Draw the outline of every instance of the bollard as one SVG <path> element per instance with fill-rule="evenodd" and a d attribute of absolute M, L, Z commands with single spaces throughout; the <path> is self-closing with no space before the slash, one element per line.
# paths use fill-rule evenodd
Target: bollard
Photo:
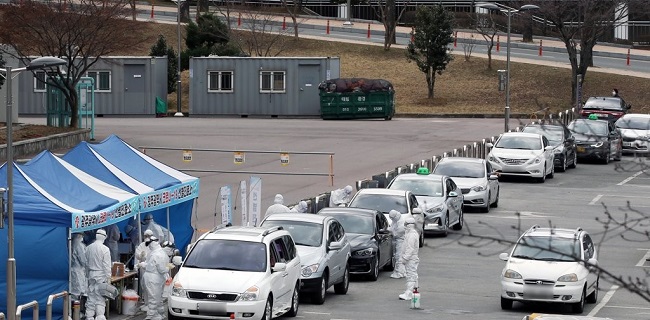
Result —
<path fill-rule="evenodd" d="M 80 320 L 80 307 L 81 309 L 80 301 L 78 300 L 74 300 L 73 303 L 72 310 L 73 308 L 72 316 L 72 320 Z"/>
<path fill-rule="evenodd" d="M 238 26 L 241 26 L 241 13 L 239 13 L 238 18 Z"/>
<path fill-rule="evenodd" d="M 498 34 L 497 36 L 496 51 L 499 52 L 500 50 L 500 39 Z"/>
<path fill-rule="evenodd" d="M 629 66 L 630 64 L 630 49 L 628 49 L 627 54 L 626 61 L 626 65 Z"/>
<path fill-rule="evenodd" d="M 327 23 L 326 30 L 326 34 L 330 34 L 330 22 L 328 18 Z"/>
<path fill-rule="evenodd" d="M 286 17 L 283 17 L 283 19 L 282 30 L 286 30 Z"/>
<path fill-rule="evenodd" d="M 371 36 L 370 22 L 368 25 L 367 34 L 367 38 L 370 38 Z"/>
<path fill-rule="evenodd" d="M 540 56 L 544 55 L 542 53 L 543 48 L 542 50 L 542 40 L 540 40 L 539 51 L 538 55 Z"/>
<path fill-rule="evenodd" d="M 150 19 L 152 19 L 153 21 L 154 17 L 154 6 L 152 3 L 151 10 Z"/>
<path fill-rule="evenodd" d="M 457 30 L 454 34 L 454 47 L 457 47 Z"/>

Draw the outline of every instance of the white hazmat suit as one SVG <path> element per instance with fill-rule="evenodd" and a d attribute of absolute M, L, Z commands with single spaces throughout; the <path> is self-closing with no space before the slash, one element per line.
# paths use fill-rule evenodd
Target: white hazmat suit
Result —
<path fill-rule="evenodd" d="M 150 249 L 148 245 L 151 241 L 151 237 L 153 236 L 153 231 L 147 229 L 144 233 L 144 237 L 142 242 L 137 246 L 135 250 L 134 263 L 135 270 L 139 272 L 139 276 L 140 294 L 143 300 L 144 304 L 141 308 L 142 312 L 147 310 L 147 303 L 146 294 L 144 288 L 145 274 L 145 270 L 140 268 L 140 263 L 146 261 L 150 253 Z"/>
<path fill-rule="evenodd" d="M 283 196 L 280 194 L 276 194 L 274 200 L 274 204 L 268 207 L 265 214 L 265 217 L 276 213 L 286 213 L 291 212 L 289 208 L 283 204 L 284 202 Z"/>
<path fill-rule="evenodd" d="M 121 234 L 117 225 L 113 224 L 105 227 L 106 232 L 107 234 L 107 238 L 104 243 L 109 249 L 111 257 L 112 262 L 120 262 L 119 249 L 119 245 L 118 243 L 120 239 Z"/>
<path fill-rule="evenodd" d="M 144 219 L 142 223 L 142 232 L 147 231 L 145 230 L 150 230 L 153 232 L 153 236 L 154 236 L 158 239 L 167 239 L 164 237 L 166 237 L 165 233 L 162 227 L 153 220 L 153 216 L 151 213 L 147 213 L 149 214 L 146 214 Z"/>
<path fill-rule="evenodd" d="M 155 237 L 152 237 L 152 240 L 149 245 L 151 252 L 146 262 L 141 262 L 140 267 L 145 269 L 145 284 L 148 308 L 146 319 L 155 320 L 160 320 L 166 317 L 167 313 L 163 301 L 163 292 L 166 280 L 169 276 L 168 271 L 169 258 L 162 248 Z"/>
<path fill-rule="evenodd" d="M 96 238 L 94 242 L 87 246 L 86 252 L 87 262 L 88 288 L 88 300 L 86 304 L 86 320 L 106 320 L 105 313 L 106 304 L 105 303 L 105 298 L 101 295 L 100 286 L 101 283 L 110 283 L 111 277 L 111 258 L 109 248 L 104 245 L 106 237 L 106 232 L 102 229 L 96 230 Z"/>
<path fill-rule="evenodd" d="M 406 229 L 405 238 L 401 255 L 401 259 L 405 267 L 406 285 L 406 289 L 404 293 L 399 295 L 399 299 L 404 300 L 410 300 L 412 297 L 413 289 L 418 287 L 418 276 L 417 271 L 419 263 L 419 259 L 418 255 L 419 249 L 419 235 L 416 229 L 416 225 L 415 219 L 411 217 L 407 217 L 404 222 Z"/>
<path fill-rule="evenodd" d="M 353 195 L 353 190 L 352 186 L 348 185 L 346 187 L 339 189 L 333 190 L 330 194 L 330 198 L 329 207 L 335 207 L 345 205 L 349 203 Z"/>
<path fill-rule="evenodd" d="M 72 241 L 71 275 L 70 284 L 70 294 L 75 298 L 73 299 L 81 300 L 81 296 L 87 295 L 88 285 L 86 274 L 87 257 L 86 256 L 86 246 L 83 242 L 83 233 L 74 233 Z"/>
<path fill-rule="evenodd" d="M 308 209 L 308 205 L 306 201 L 300 201 L 296 206 L 291 209 L 291 212 L 300 213 L 306 213 Z"/>
<path fill-rule="evenodd" d="M 404 225 L 406 215 L 402 215 L 401 213 L 396 210 L 390 210 L 389 215 L 391 222 L 390 230 L 393 235 L 393 254 L 395 263 L 395 267 L 390 277 L 398 279 L 405 277 L 405 267 L 401 260 L 401 253 L 405 237 L 405 233 L 406 229 Z"/>

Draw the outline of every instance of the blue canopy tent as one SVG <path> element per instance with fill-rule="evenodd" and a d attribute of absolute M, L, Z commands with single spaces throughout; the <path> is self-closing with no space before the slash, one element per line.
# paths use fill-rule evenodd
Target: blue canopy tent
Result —
<path fill-rule="evenodd" d="M 14 165 L 13 189 L 14 193 L 14 251 L 16 260 L 17 304 L 23 304 L 36 299 L 41 306 L 45 306 L 49 295 L 68 290 L 69 268 L 69 249 L 68 242 L 71 229 L 75 228 L 79 231 L 94 229 L 126 219 L 138 213 L 138 196 L 105 183 L 72 166 L 48 151 L 44 151 L 35 158 L 24 165 Z M 0 285 L 0 308 L 6 311 L 6 279 L 2 278 Z M 7 162 L 0 169 L 0 187 L 7 188 Z M 0 258 L 7 260 L 7 247 L 1 247 Z M 62 303 L 54 304 L 55 314 L 61 315 Z M 7 229 L 0 229 L 0 237 L 8 237 Z M 0 273 L 6 274 L 6 264 L 0 263 Z M 44 316 L 45 307 L 41 309 Z M 30 313 L 24 316 L 31 317 Z"/>

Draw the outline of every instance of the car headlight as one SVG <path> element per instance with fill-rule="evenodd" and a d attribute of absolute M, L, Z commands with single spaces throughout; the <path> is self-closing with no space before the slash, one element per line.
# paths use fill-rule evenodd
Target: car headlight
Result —
<path fill-rule="evenodd" d="M 483 185 L 476 185 L 478 186 L 474 186 L 470 189 L 473 191 L 478 192 L 483 191 L 487 189 L 487 187 Z"/>
<path fill-rule="evenodd" d="M 569 274 L 564 275 L 560 277 L 559 277 L 557 281 L 560 282 L 577 282 L 578 280 L 578 278 L 576 274 L 575 273 L 571 273 Z"/>
<path fill-rule="evenodd" d="M 357 256 L 372 256 L 374 252 L 375 249 L 373 248 L 367 248 L 365 249 L 354 251 L 352 255 Z"/>
<path fill-rule="evenodd" d="M 439 205 L 426 209 L 427 213 L 433 214 L 442 212 L 444 209 L 444 204 L 439 204 Z"/>
<path fill-rule="evenodd" d="M 503 276 L 504 278 L 517 279 L 522 279 L 522 278 L 521 274 L 511 269 L 507 269 L 504 273 Z"/>
<path fill-rule="evenodd" d="M 246 291 L 241 294 L 240 299 L 242 301 L 255 301 L 258 299 L 259 295 L 259 289 L 257 286 L 253 286 L 249 288 Z"/>
<path fill-rule="evenodd" d="M 187 296 L 186 292 L 182 286 L 180 282 L 174 282 L 171 291 L 171 296 L 181 297 L 185 297 Z"/>
<path fill-rule="evenodd" d="M 539 164 L 541 161 L 542 163 L 542 159 L 539 157 L 537 157 L 536 159 L 535 157 L 534 164 Z"/>
<path fill-rule="evenodd" d="M 309 277 L 314 273 L 318 271 L 319 265 L 318 263 L 303 267 L 301 270 L 301 275 L 304 277 Z"/>
<path fill-rule="evenodd" d="M 596 143 L 591 145 L 593 147 L 598 148 L 604 145 L 604 142 L 602 141 L 600 141 Z"/>

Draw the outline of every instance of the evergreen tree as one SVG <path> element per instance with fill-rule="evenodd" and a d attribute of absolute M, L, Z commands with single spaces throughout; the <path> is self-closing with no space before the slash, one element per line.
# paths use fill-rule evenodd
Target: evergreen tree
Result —
<path fill-rule="evenodd" d="M 230 37 L 229 30 L 226 24 L 221 21 L 218 17 L 210 13 L 206 13 L 200 15 L 196 22 L 190 21 L 186 27 L 187 35 L 185 41 L 187 48 L 181 55 L 181 66 L 183 70 L 189 69 L 189 58 L 194 57 L 215 55 L 220 56 L 241 56 L 242 54 L 240 49 L 230 43 Z"/>
<path fill-rule="evenodd" d="M 175 92 L 176 88 L 176 83 L 178 79 L 178 73 L 177 66 L 178 68 L 177 54 L 171 46 L 168 46 L 165 38 L 163 35 L 159 35 L 157 42 L 151 47 L 150 52 L 150 56 L 155 57 L 161 57 L 166 55 L 168 59 L 167 70 L 167 88 L 168 94 Z"/>
<path fill-rule="evenodd" d="M 407 57 L 408 61 L 415 61 L 421 72 L 425 73 L 428 89 L 428 98 L 432 99 L 434 96 L 435 74 L 441 74 L 448 64 L 453 58 L 449 46 L 453 41 L 453 36 L 454 19 L 453 14 L 447 11 L 440 5 L 434 6 L 421 6 L 417 8 L 414 32 L 413 41 L 408 44 L 407 51 Z"/>

